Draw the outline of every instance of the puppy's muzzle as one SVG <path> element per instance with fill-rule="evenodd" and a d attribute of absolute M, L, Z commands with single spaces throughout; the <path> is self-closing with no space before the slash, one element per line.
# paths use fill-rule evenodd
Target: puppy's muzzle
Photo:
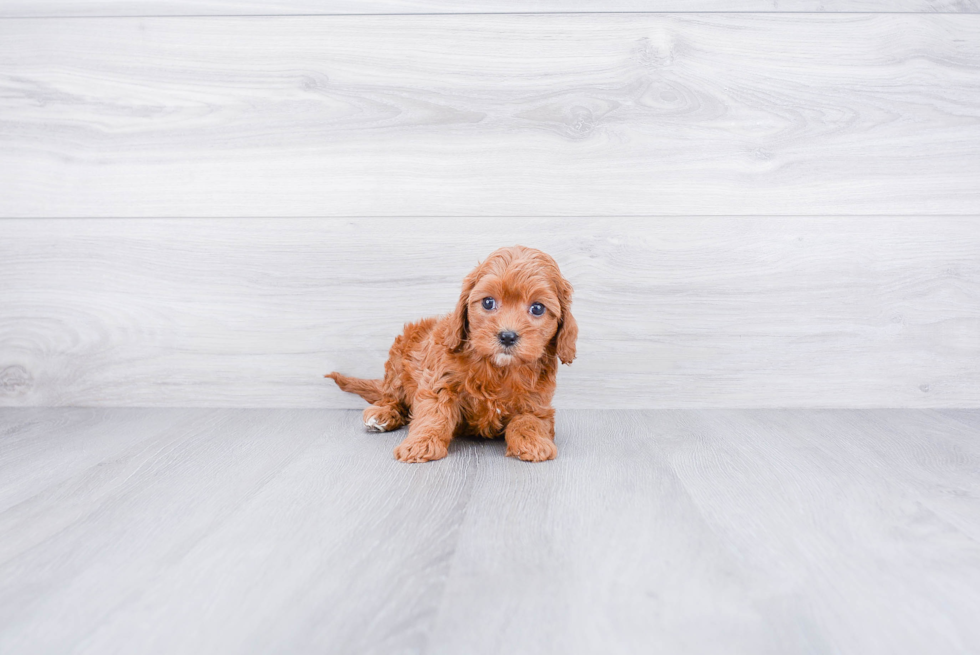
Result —
<path fill-rule="evenodd" d="M 512 331 L 500 331 L 497 336 L 499 343 L 505 347 L 510 347 L 517 343 L 519 337 L 517 333 Z"/>

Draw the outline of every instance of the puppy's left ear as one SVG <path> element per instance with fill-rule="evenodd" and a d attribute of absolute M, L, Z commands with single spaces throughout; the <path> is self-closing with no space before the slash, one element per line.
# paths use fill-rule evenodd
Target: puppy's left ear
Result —
<path fill-rule="evenodd" d="M 570 283 L 559 274 L 557 278 L 556 283 L 561 312 L 559 324 L 555 337 L 556 353 L 563 364 L 571 364 L 576 355 L 576 344 L 578 332 L 577 322 L 571 312 L 572 293 L 573 289 Z"/>

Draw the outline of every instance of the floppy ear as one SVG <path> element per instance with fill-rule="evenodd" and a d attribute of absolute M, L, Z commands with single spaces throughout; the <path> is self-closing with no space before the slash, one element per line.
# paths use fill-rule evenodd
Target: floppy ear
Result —
<path fill-rule="evenodd" d="M 577 322 L 571 312 L 571 304 L 572 288 L 569 282 L 559 275 L 556 282 L 561 312 L 561 316 L 555 337 L 556 353 L 563 364 L 571 364 L 576 355 L 576 344 L 578 332 Z"/>
<path fill-rule="evenodd" d="M 464 343 L 468 336 L 468 299 L 479 278 L 480 267 L 478 267 L 464 278 L 461 293 L 456 307 L 448 318 L 448 326 L 443 344 L 453 352 L 457 352 L 462 349 Z"/>

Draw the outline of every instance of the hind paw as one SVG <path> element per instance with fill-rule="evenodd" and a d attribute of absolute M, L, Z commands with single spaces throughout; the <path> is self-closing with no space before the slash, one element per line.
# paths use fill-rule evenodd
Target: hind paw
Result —
<path fill-rule="evenodd" d="M 372 405 L 364 410 L 363 417 L 364 426 L 370 431 L 381 432 L 396 430 L 404 425 L 404 420 L 400 413 L 392 407 Z"/>

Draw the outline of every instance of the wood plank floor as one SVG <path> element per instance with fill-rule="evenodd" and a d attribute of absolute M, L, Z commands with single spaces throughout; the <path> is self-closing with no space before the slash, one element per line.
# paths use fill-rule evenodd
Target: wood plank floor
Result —
<path fill-rule="evenodd" d="M 444 461 L 423 465 L 399 465 L 390 453 L 403 434 L 365 434 L 356 411 L 317 410 L 98 409 L 6 409 L 0 417 L 0 653 L 656 653 L 970 653 L 980 648 L 980 412 L 967 410 L 735 410 L 563 411 L 558 418 L 559 459 L 538 466 L 504 458 L 502 442 L 457 441 Z"/>

